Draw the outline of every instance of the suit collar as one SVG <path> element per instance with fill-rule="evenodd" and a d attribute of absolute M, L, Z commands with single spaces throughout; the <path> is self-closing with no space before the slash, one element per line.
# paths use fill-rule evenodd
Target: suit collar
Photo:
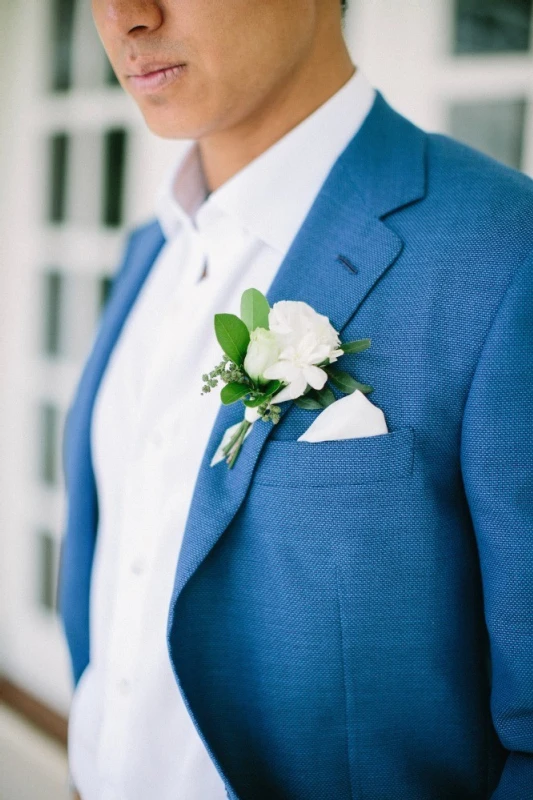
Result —
<path fill-rule="evenodd" d="M 353 193 L 359 198 L 367 213 L 380 219 L 388 214 L 422 198 L 426 192 L 426 167 L 425 158 L 426 134 L 393 109 L 378 90 L 373 106 L 362 126 L 336 164 L 335 173 L 324 188 L 333 203 L 338 202 L 340 197 L 348 197 Z"/>

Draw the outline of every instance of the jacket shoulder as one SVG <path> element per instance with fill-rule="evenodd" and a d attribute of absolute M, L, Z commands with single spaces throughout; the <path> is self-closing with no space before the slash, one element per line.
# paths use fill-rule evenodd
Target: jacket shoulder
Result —
<path fill-rule="evenodd" d="M 438 133 L 428 133 L 428 166 L 430 175 L 454 186 L 459 197 L 463 190 L 480 202 L 494 202 L 498 198 L 512 199 L 520 204 L 533 207 L 533 180 L 525 174 L 498 161 L 494 158 L 449 136 Z"/>
<path fill-rule="evenodd" d="M 529 252 L 533 251 L 533 180 L 526 175 L 501 163 L 495 159 L 446 135 L 434 133 L 427 133 L 427 187 L 426 202 L 434 214 L 439 213 L 443 225 L 451 225 L 465 244 L 469 241 L 475 248 L 482 247 L 482 242 L 499 251 L 502 257 L 521 260 Z"/>

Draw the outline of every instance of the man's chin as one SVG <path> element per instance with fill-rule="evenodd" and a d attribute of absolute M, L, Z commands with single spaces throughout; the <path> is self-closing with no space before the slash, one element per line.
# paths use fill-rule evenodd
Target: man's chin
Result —
<path fill-rule="evenodd" d="M 145 121 L 150 131 L 159 138 L 170 139 L 186 139 L 195 138 L 193 134 L 188 132 L 174 122 L 157 118 L 153 116 L 145 116 Z"/>
<path fill-rule="evenodd" d="M 198 126 L 185 124 L 183 120 L 179 119 L 177 114 L 169 113 L 169 109 L 156 109 L 152 108 L 146 109 L 140 108 L 149 131 L 160 138 L 169 139 L 193 139 L 197 138 L 198 130 Z"/>

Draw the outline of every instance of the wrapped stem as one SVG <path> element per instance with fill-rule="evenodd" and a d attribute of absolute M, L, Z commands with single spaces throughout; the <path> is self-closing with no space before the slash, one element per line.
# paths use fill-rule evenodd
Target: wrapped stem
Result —
<path fill-rule="evenodd" d="M 224 449 L 224 452 L 226 456 L 226 461 L 229 468 L 232 468 L 237 458 L 247 433 L 252 424 L 252 423 L 244 419 L 241 423 L 235 434 Z"/>

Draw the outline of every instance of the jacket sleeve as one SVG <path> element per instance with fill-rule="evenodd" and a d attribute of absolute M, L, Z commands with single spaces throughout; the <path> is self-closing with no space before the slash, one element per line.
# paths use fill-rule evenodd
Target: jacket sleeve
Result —
<path fill-rule="evenodd" d="M 500 780 L 491 800 L 522 800 L 533 795 L 533 252 L 515 273 L 500 304 L 482 348 L 465 407 L 461 443 L 461 463 L 465 489 L 475 531 L 480 561 L 486 623 L 489 637 L 492 672 L 490 707 L 494 727 L 502 744 L 509 751 Z"/>

